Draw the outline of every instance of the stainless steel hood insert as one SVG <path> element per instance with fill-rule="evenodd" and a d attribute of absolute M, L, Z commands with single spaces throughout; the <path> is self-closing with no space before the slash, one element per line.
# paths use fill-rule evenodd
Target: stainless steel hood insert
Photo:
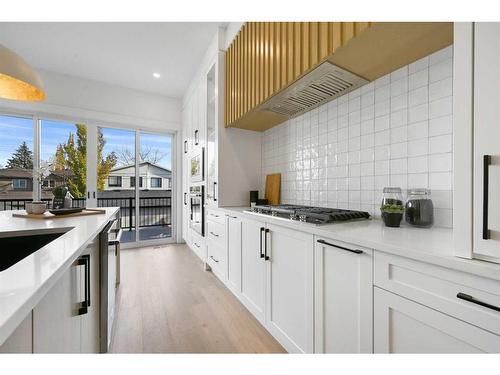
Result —
<path fill-rule="evenodd" d="M 343 95 L 367 83 L 367 80 L 333 64 L 326 60 L 313 70 L 300 78 L 282 91 L 276 94 L 263 104 L 260 110 L 270 111 L 291 118 L 297 116 L 327 102 Z"/>

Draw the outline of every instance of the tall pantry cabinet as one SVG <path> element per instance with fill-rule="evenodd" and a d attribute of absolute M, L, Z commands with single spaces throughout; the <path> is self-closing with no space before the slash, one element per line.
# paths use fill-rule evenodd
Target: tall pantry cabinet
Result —
<path fill-rule="evenodd" d="M 454 164 L 461 167 L 455 168 L 454 185 L 454 232 L 457 255 L 468 258 L 477 258 L 500 262 L 500 183 L 500 109 L 498 98 L 500 90 L 500 23 L 484 23 L 455 23 L 454 68 Z"/>

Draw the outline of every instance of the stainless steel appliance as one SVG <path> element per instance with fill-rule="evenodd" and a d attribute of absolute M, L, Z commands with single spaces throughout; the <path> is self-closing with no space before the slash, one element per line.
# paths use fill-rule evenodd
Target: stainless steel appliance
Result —
<path fill-rule="evenodd" d="M 204 185 L 194 185 L 190 187 L 189 199 L 190 209 L 190 227 L 202 236 L 204 236 Z"/>
<path fill-rule="evenodd" d="M 281 205 L 257 205 L 253 207 L 247 212 L 260 215 L 266 215 L 284 219 L 287 220 L 293 220 L 317 225 L 363 219 L 369 219 L 370 217 L 369 213 L 362 211 L 358 211 L 332 208 L 304 206 L 298 205 L 283 204 Z"/>
<path fill-rule="evenodd" d="M 120 221 L 118 217 L 108 223 L 100 235 L 100 350 L 103 354 L 107 352 L 110 344 L 112 330 L 115 312 L 115 304 L 116 288 L 120 281 L 120 242 L 122 234 L 122 230 L 120 227 Z"/>
<path fill-rule="evenodd" d="M 204 182 L 204 147 L 200 147 L 193 150 L 190 160 L 190 181 L 194 183 L 200 182 Z"/>

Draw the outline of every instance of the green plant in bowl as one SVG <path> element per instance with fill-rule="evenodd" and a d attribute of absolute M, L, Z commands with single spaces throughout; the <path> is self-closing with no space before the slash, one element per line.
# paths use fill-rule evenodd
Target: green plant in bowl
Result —
<path fill-rule="evenodd" d="M 380 211 L 381 209 L 381 215 L 384 222 L 387 227 L 399 227 L 403 217 L 404 210 L 404 206 L 399 204 L 386 204 L 381 206 Z"/>

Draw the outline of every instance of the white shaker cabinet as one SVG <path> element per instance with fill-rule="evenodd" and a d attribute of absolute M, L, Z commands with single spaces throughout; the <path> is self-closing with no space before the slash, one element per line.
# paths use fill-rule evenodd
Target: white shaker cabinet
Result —
<path fill-rule="evenodd" d="M 313 240 L 314 235 L 274 225 L 268 224 L 265 230 L 264 258 L 268 267 L 267 274 L 267 282 L 266 325 L 271 333 L 276 337 L 289 352 L 296 352 L 313 353 L 313 303 L 314 299 L 313 284 L 313 259 L 314 255 Z"/>
<path fill-rule="evenodd" d="M 500 352 L 500 337 L 490 332 L 479 328 L 473 325 L 418 303 L 379 288 L 374 287 L 374 353 L 467 353 Z"/>
<path fill-rule="evenodd" d="M 227 215 L 227 285 L 234 293 L 238 294 L 241 292 L 242 280 L 241 281 L 242 273 L 242 220 L 236 216 Z"/>
<path fill-rule="evenodd" d="M 95 240 L 65 272 L 52 288 L 37 305 L 33 310 L 33 353 L 75 353 L 86 352 L 99 353 L 99 258 L 98 254 L 99 248 L 99 241 Z M 84 309 L 82 301 L 89 301 L 91 305 Z M 87 296 L 85 291 L 87 283 Z"/>
<path fill-rule="evenodd" d="M 491 23 L 481 22 L 474 24 L 474 126 L 473 187 L 473 207 L 474 223 L 473 236 L 474 252 L 482 255 L 500 258 L 500 126 L 500 108 L 498 98 L 500 90 L 500 23 Z"/>
<path fill-rule="evenodd" d="M 500 109 L 498 98 L 500 90 L 500 22 L 480 22 L 476 23 L 454 23 L 454 80 L 453 84 L 454 96 L 454 165 L 461 165 L 454 172 L 454 194 L 453 211 L 455 247 L 457 255 L 468 258 L 480 258 L 500 263 L 500 183 Z"/>
<path fill-rule="evenodd" d="M 242 265 L 241 270 L 241 295 L 240 299 L 247 308 L 261 323 L 265 324 L 265 311 L 266 279 L 266 264 L 263 251 L 265 224 L 257 221 L 246 219 L 242 221 L 241 232 L 241 261 Z"/>
<path fill-rule="evenodd" d="M 373 353 L 373 336 L 373 279 L 372 275 L 373 259 L 373 251 L 371 250 L 325 238 L 315 237 L 315 353 Z"/>

